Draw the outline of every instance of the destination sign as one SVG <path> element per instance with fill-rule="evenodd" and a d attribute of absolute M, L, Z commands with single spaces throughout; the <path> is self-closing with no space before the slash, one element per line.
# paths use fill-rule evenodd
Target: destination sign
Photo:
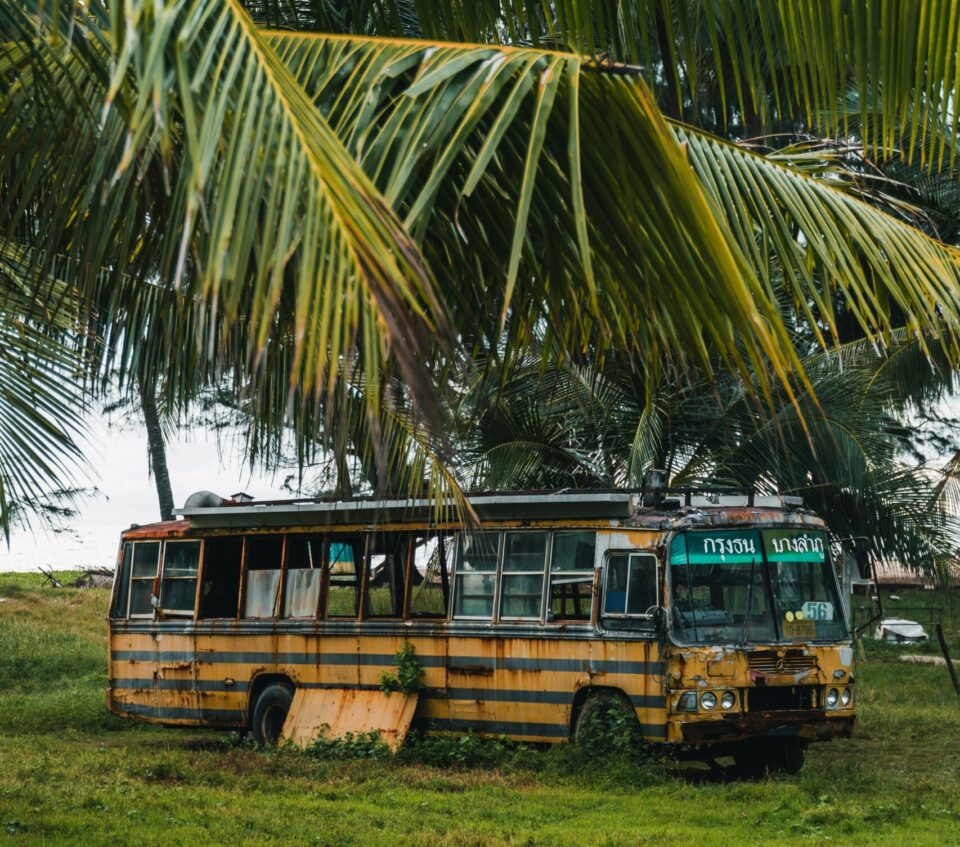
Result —
<path fill-rule="evenodd" d="M 719 531 L 691 532 L 677 535 L 672 542 L 670 560 L 672 564 L 749 564 L 763 561 L 759 531 L 754 530 Z"/>
<path fill-rule="evenodd" d="M 803 562 L 822 563 L 826 560 L 826 537 L 824 533 L 793 529 L 777 529 L 775 530 L 763 530 L 762 534 L 767 557 L 770 562 L 779 563 L 799 563 Z"/>

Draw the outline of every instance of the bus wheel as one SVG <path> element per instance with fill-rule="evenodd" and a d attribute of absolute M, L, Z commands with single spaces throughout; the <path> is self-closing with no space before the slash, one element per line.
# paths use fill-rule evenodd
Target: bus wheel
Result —
<path fill-rule="evenodd" d="M 630 703 L 623 695 L 611 692 L 597 692 L 588 696 L 578 713 L 574 731 L 574 741 L 579 744 L 609 743 L 612 739 L 624 739 L 639 728 L 636 713 Z"/>
<path fill-rule="evenodd" d="M 259 695 L 254 705 L 251 723 L 251 733 L 260 746 L 272 746 L 277 744 L 280 740 L 284 724 L 293 699 L 293 692 L 287 685 L 280 683 L 274 683 L 267 686 Z"/>
<path fill-rule="evenodd" d="M 761 778 L 769 774 L 783 773 L 792 775 L 797 773 L 802 769 L 805 758 L 806 745 L 803 740 L 794 738 L 778 739 L 774 738 L 744 742 L 739 750 L 734 755 L 736 765 L 741 774 L 749 778 Z"/>

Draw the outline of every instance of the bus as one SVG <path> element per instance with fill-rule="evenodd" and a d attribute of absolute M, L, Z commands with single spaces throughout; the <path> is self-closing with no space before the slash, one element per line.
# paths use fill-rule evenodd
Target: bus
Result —
<path fill-rule="evenodd" d="M 557 492 L 509 492 L 468 496 L 476 521 L 438 520 L 437 504 L 428 500 L 385 499 L 258 501 L 224 500 L 206 491 L 192 496 L 175 521 L 132 527 L 122 534 L 110 610 L 108 709 L 117 715 L 165 724 L 250 731 L 264 745 L 279 741 L 298 693 L 323 701 L 378 691 L 401 646 L 409 644 L 422 670 L 422 689 L 404 721 L 421 733 L 487 733 L 532 743 L 581 739 L 591 718 L 617 712 L 635 719 L 644 738 L 685 756 L 732 757 L 743 769 L 799 770 L 808 743 L 851 734 L 855 720 L 855 681 L 850 630 L 838 588 L 827 525 L 793 498 L 738 494 L 570 490 Z"/>

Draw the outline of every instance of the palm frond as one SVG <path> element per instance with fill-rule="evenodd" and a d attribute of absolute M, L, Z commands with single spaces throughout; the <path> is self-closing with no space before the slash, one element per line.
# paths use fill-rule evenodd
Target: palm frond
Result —
<path fill-rule="evenodd" d="M 0 242 L 0 529 L 7 538 L 12 520 L 29 526 L 32 516 L 44 516 L 44 494 L 59 489 L 61 504 L 70 504 L 84 493 L 74 488 L 65 489 L 85 466 L 82 449 L 86 432 L 84 395 L 77 379 L 83 364 L 68 336 L 73 328 L 63 316 L 66 310 L 51 314 L 51 300 L 39 300 L 33 293 L 39 286 L 28 277 L 29 265 L 21 253 L 7 244 Z M 64 293 L 46 284 L 52 296 Z"/>

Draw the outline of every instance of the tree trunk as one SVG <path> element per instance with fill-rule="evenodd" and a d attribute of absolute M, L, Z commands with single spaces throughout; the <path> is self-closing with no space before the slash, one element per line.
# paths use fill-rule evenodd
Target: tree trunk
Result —
<path fill-rule="evenodd" d="M 150 468 L 153 475 L 157 491 L 161 516 L 161 521 L 174 520 L 174 502 L 167 463 L 163 433 L 156 401 L 156 389 L 154 384 L 146 381 L 141 377 L 138 381 L 141 395 L 141 406 L 147 431 Z"/>

